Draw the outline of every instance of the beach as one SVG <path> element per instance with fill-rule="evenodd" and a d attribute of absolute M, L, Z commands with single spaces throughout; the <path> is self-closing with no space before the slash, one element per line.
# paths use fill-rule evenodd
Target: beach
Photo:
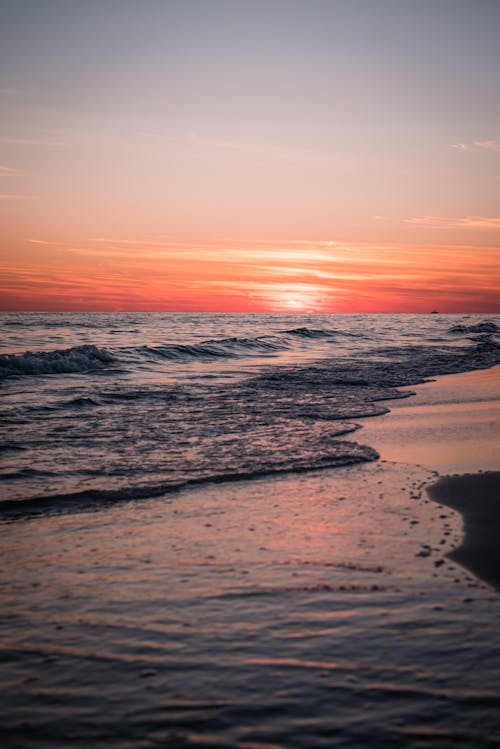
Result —
<path fill-rule="evenodd" d="M 440 377 L 436 382 L 412 387 L 418 395 L 388 403 L 392 413 L 365 419 L 355 439 L 379 450 L 380 459 L 373 463 L 195 487 L 160 498 L 3 524 L 0 528 L 2 548 L 2 681 L 4 746 L 229 747 L 279 749 L 340 746 L 483 747 L 500 746 L 499 691 L 500 672 L 498 566 L 494 545 L 498 520 L 498 473 L 472 473 L 492 467 L 490 454 L 464 452 L 459 435 L 472 444 L 488 444 L 497 423 L 500 383 L 496 369 Z M 422 456 L 427 416 L 436 437 L 433 461 Z M 447 430 L 454 431 L 458 447 L 452 461 L 445 445 Z M 476 563 L 477 547 L 485 542 L 489 555 L 487 565 Z M 465 474 L 442 479 L 443 461 Z"/>
<path fill-rule="evenodd" d="M 500 461 L 500 367 L 496 367 L 440 377 L 420 385 L 410 387 L 406 392 L 415 393 L 407 398 L 390 402 L 390 414 L 363 422 L 363 437 L 381 453 L 385 459 L 411 464 L 418 463 L 434 469 L 445 475 L 499 470 Z"/>
<path fill-rule="evenodd" d="M 443 377 L 436 381 L 417 386 L 415 394 L 407 401 L 400 401 L 392 405 L 390 414 L 374 420 L 365 426 L 365 434 L 370 444 L 389 459 L 402 463 L 409 462 L 412 458 L 439 472 L 444 477 L 426 490 L 431 498 L 458 511 L 465 522 L 464 536 L 459 547 L 449 554 L 450 559 L 460 563 L 496 588 L 500 588 L 500 555 L 497 542 L 500 532 L 500 476 L 498 469 L 500 462 L 500 367 Z"/>
<path fill-rule="evenodd" d="M 500 749 L 500 97 L 500 1 L 430 0 L 153 0 L 23 0 L 0 3 L 0 248 L 0 749 Z"/>

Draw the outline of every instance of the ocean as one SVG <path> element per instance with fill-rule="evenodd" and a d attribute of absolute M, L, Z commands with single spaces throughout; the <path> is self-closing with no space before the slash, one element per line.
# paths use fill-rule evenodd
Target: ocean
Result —
<path fill-rule="evenodd" d="M 384 460 L 363 437 L 362 423 L 385 412 L 415 385 L 435 376 L 489 368 L 500 362 L 500 317 L 492 315 L 280 315 L 101 313 L 4 313 L 0 316 L 1 438 L 0 513 L 0 742 L 8 749 L 50 749 L 70 747 L 101 749 L 324 749 L 336 748 L 487 749 L 500 746 L 500 614 L 498 592 L 447 557 L 464 536 L 461 516 L 427 497 L 425 487 L 437 480 L 437 472 L 420 465 L 403 465 Z"/>
<path fill-rule="evenodd" d="M 276 473 L 302 471 L 376 460 L 376 451 L 356 441 L 357 419 L 386 412 L 388 399 L 400 396 L 396 388 L 420 382 L 434 375 L 488 367 L 500 361 L 500 317 L 471 315 L 288 315 L 101 313 L 3 313 L 0 318 L 1 341 L 0 358 L 2 436 L 1 440 L 0 513 L 29 514 L 98 506 L 109 502 L 158 496 L 192 484 L 249 478 Z"/>

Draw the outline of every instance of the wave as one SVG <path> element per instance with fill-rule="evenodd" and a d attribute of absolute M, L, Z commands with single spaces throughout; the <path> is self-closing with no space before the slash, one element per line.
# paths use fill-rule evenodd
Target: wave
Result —
<path fill-rule="evenodd" d="M 6 451 L 23 452 L 29 449 L 25 446 L 20 445 L 14 442 L 10 442 L 6 442 L 0 443 L 0 453 Z M 5 424 L 5 419 L 4 422 Z"/>
<path fill-rule="evenodd" d="M 17 375 L 39 375 L 84 372 L 106 369 L 112 362 L 135 363 L 145 359 L 152 363 L 164 360 L 176 362 L 201 360 L 209 361 L 257 356 L 264 357 L 272 357 L 295 347 L 294 339 L 310 340 L 311 344 L 318 339 L 329 339 L 338 335 L 353 337 L 360 334 L 324 329 L 298 327 L 254 337 L 230 337 L 209 339 L 192 343 L 181 343 L 167 342 L 157 345 L 145 345 L 113 347 L 112 352 L 105 348 L 92 344 L 77 346 L 67 349 L 35 352 L 27 351 L 21 354 L 0 354 L 0 379 Z"/>
<path fill-rule="evenodd" d="M 163 482 L 156 484 L 128 487 L 107 490 L 91 489 L 72 493 L 33 497 L 26 499 L 11 499 L 0 502 L 0 518 L 4 521 L 14 520 L 24 517 L 91 511 L 108 505 L 155 498 L 182 490 L 210 484 L 249 480 L 289 473 L 299 474 L 315 470 L 345 466 L 374 461 L 379 458 L 379 454 L 371 447 L 350 442 L 337 442 L 336 447 L 344 447 L 349 451 L 343 454 L 334 453 L 311 460 L 303 459 L 292 459 L 288 462 L 271 464 L 257 468 L 239 472 L 228 472 L 213 474 L 185 480 Z"/>
<path fill-rule="evenodd" d="M 81 408 L 98 406 L 102 405 L 101 401 L 94 397 L 88 396 L 80 396 L 72 399 L 65 404 L 67 406 Z"/>
<path fill-rule="evenodd" d="M 316 339 L 324 339 L 329 340 L 340 337 L 345 338 L 363 338 L 365 334 L 358 332 L 338 329 L 298 327 L 298 328 L 287 329 L 280 331 L 281 334 L 298 338 L 318 340 Z"/>
<path fill-rule="evenodd" d="M 209 340 L 196 344 L 168 344 L 153 347 L 145 346 L 141 350 L 158 357 L 175 360 L 188 358 L 193 359 L 207 359 L 245 356 L 246 355 L 258 353 L 268 355 L 286 349 L 285 343 L 278 338 L 269 336 L 256 338 L 226 338 L 218 340 Z"/>
<path fill-rule="evenodd" d="M 491 321 L 484 321 L 473 325 L 466 325 L 460 324 L 454 326 L 448 330 L 448 334 L 457 335 L 475 333 L 497 334 L 500 333 L 500 327 L 495 323 Z"/>
<path fill-rule="evenodd" d="M 272 356 L 288 348 L 286 342 L 277 336 L 265 336 L 256 338 L 226 338 L 218 340 L 208 340 L 193 344 L 167 344 L 156 346 L 144 346 L 116 349 L 117 353 L 111 353 L 108 349 L 89 344 L 60 350 L 34 352 L 28 351 L 21 354 L 0 354 L 0 379 L 18 375 L 39 375 L 84 372 L 105 369 L 109 364 L 118 362 L 122 358 L 127 361 L 145 357 L 151 360 L 164 359 L 174 361 L 197 360 L 212 360 L 220 358 L 238 358 L 251 355 Z"/>
<path fill-rule="evenodd" d="M 252 338 L 234 337 L 205 340 L 194 344 L 168 343 L 155 346 L 121 347 L 110 351 L 106 348 L 91 344 L 49 351 L 27 351 L 21 354 L 0 354 L 0 379 L 16 376 L 32 376 L 54 374 L 95 372 L 104 374 L 112 372 L 111 364 L 134 363 L 146 359 L 153 363 L 163 359 L 178 362 L 193 360 L 208 361 L 255 356 L 272 357 L 293 348 L 293 342 L 285 339 L 288 337 L 314 341 L 318 339 L 332 340 L 332 336 L 359 336 L 359 333 L 336 331 L 332 329 L 320 329 L 299 327 L 280 331 L 280 335 L 272 334 Z M 465 335 L 469 340 L 479 344 L 478 351 L 497 346 L 500 327 L 492 321 L 485 321 L 469 326 L 461 324 L 453 326 L 446 332 L 454 336 Z M 378 352 L 394 358 L 401 356 L 401 347 L 377 348 Z M 405 346 L 406 354 L 410 353 L 410 347 Z M 423 353 L 419 347 L 414 353 Z"/>
<path fill-rule="evenodd" d="M 328 338 L 336 334 L 337 331 L 326 329 L 318 329 L 302 327 L 292 329 L 280 331 L 282 333 L 288 335 L 296 336 L 304 338 Z"/>
<path fill-rule="evenodd" d="M 60 473 L 47 482 L 32 474 L 24 474 L 25 483 L 10 476 L 12 487 L 3 486 L 3 494 L 10 499 L 0 505 L 0 516 L 7 517 L 96 509 L 109 503 L 157 497 L 183 488 L 209 482 L 233 481 L 280 473 L 315 470 L 375 459 L 377 454 L 368 447 L 335 439 L 354 429 L 356 425 L 337 423 L 387 411 L 376 403 L 405 395 L 392 388 L 411 385 L 436 375 L 488 367 L 500 362 L 500 345 L 491 338 L 465 347 L 449 344 L 443 347 L 411 346 L 389 349 L 390 357 L 377 350 L 375 358 L 331 358 L 299 366 L 269 367 L 250 378 L 200 390 L 164 381 L 141 385 L 133 380 L 108 383 L 101 389 L 82 389 L 80 384 L 64 393 L 65 401 L 55 402 L 51 388 L 49 401 L 37 404 L 37 408 L 78 408 L 78 415 L 63 413 L 61 420 L 37 418 L 35 431 L 25 427 L 30 421 L 14 421 L 4 435 L 5 448 L 28 445 L 33 455 L 17 462 L 17 470 L 23 467 L 54 469 L 54 452 L 45 450 L 45 445 L 57 444 L 58 455 L 68 455 L 69 475 L 65 474 L 62 460 Z M 257 339 L 230 338 L 212 342 L 237 352 L 256 345 Z M 57 353 L 67 360 L 77 352 L 96 353 L 92 346 Z M 96 358 L 104 373 L 115 370 L 105 368 L 110 355 L 104 351 L 104 360 Z M 280 339 L 270 335 L 263 344 L 280 345 Z M 210 341 L 194 346 L 196 357 Z M 144 356 L 143 347 L 123 350 Z M 99 419 L 93 418 L 94 405 L 100 405 Z M 54 352 L 45 355 L 44 364 L 53 360 Z M 25 355 L 9 358 L 25 361 Z"/>
<path fill-rule="evenodd" d="M 83 345 L 67 349 L 39 352 L 28 351 L 21 354 L 6 354 L 0 355 L 0 378 L 23 375 L 39 375 L 86 372 L 91 370 L 102 369 L 116 361 L 115 357 L 106 349 L 91 345 Z"/>

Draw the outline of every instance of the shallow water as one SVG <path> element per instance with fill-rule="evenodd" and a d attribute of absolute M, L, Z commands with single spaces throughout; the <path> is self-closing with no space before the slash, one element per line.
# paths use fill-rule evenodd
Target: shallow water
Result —
<path fill-rule="evenodd" d="M 219 747 L 260 748 L 361 747 L 493 747 L 500 741 L 499 698 L 500 657 L 498 596 L 445 559 L 445 554 L 460 538 L 461 522 L 456 514 L 427 500 L 422 488 L 433 476 L 422 468 L 404 476 L 397 465 L 383 464 L 193 489 L 172 497 L 104 509 L 97 513 L 51 516 L 0 526 L 4 559 L 0 572 L 3 612 L 1 640 L 4 745 L 10 747 Z"/>
<path fill-rule="evenodd" d="M 433 375 L 491 366 L 500 361 L 499 318 L 480 316 L 404 315 L 277 315 L 109 314 L 15 313 L 0 316 L 4 354 L 0 353 L 2 439 L 1 443 L 0 512 L 18 515 L 95 507 L 126 498 L 137 499 L 157 496 L 193 483 L 249 478 L 265 474 L 314 469 L 376 460 L 378 454 L 356 434 L 357 418 L 386 412 L 385 400 L 403 395 L 395 389 Z"/>
<path fill-rule="evenodd" d="M 360 418 L 385 412 L 388 399 L 405 395 L 397 389 L 440 373 L 488 367 L 499 361 L 498 316 L 315 316 L 119 315 L 2 315 L 2 450 L 0 548 L 1 745 L 23 749 L 73 746 L 124 749 L 223 747 L 243 749 L 307 749 L 337 747 L 479 748 L 499 746 L 500 614 L 498 595 L 447 558 L 463 534 L 460 517 L 427 499 L 424 488 L 436 475 L 423 467 L 382 462 L 358 429 Z"/>
<path fill-rule="evenodd" d="M 419 463 L 444 475 L 497 471 L 500 467 L 500 365 L 489 369 L 444 376 L 412 388 L 415 394 L 409 398 L 390 402 L 391 412 L 374 419 L 365 420 L 359 438 L 374 448 L 386 459 L 404 463 Z"/>

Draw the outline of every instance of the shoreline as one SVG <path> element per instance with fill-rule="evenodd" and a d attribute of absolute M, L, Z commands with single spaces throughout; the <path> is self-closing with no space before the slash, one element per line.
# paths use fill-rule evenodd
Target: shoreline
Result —
<path fill-rule="evenodd" d="M 497 447 L 500 443 L 500 365 L 487 369 L 437 376 L 433 379 L 401 390 L 408 393 L 408 398 L 390 400 L 390 412 L 364 419 L 356 441 L 373 447 L 380 456 L 375 463 L 354 465 L 346 473 L 361 476 L 370 485 L 373 496 L 387 502 L 387 492 L 379 493 L 380 477 L 387 478 L 383 463 L 398 473 L 402 489 L 419 486 L 416 497 L 409 492 L 411 500 L 426 494 L 434 502 L 449 507 L 457 513 L 452 527 L 428 530 L 428 539 L 420 537 L 421 548 L 417 557 L 440 553 L 439 567 L 445 563 L 443 557 L 461 566 L 488 584 L 500 590 L 500 553 L 495 545 L 500 532 L 500 503 L 495 503 L 495 496 L 500 496 L 500 454 Z M 346 471 L 333 466 L 318 472 L 287 472 L 253 477 L 250 485 L 243 476 L 238 488 L 232 480 L 180 487 L 170 495 L 144 498 L 139 504 L 145 507 L 158 500 L 172 502 L 178 494 L 220 495 L 245 493 L 254 481 L 267 483 L 271 486 L 284 484 L 293 487 L 308 482 L 308 474 L 314 487 L 342 484 Z M 2 519 L 7 523 L 17 518 L 16 507 L 3 508 Z M 390 492 L 393 511 L 397 512 L 398 497 L 394 485 Z M 403 569 L 407 564 L 402 545 L 396 554 Z M 112 509 L 114 502 L 99 507 L 102 513 Z M 404 490 L 399 497 L 401 508 L 406 500 Z M 455 547 L 449 548 L 450 536 L 452 531 Z M 84 506 L 76 508 L 86 514 L 89 508 Z M 126 501 L 117 503 L 117 508 L 126 506 Z M 47 517 L 55 517 L 61 513 L 48 513 Z M 314 479 L 324 473 L 324 481 Z M 375 537 L 374 529 L 364 529 Z M 400 532 L 406 535 L 405 527 L 400 525 Z M 378 471 L 373 468 L 377 463 L 382 464 Z M 427 479 L 416 476 L 426 472 Z M 427 519 L 434 524 L 432 512 Z M 431 540 L 438 533 L 442 538 Z M 421 522 L 414 516 L 412 522 Z"/>
<path fill-rule="evenodd" d="M 460 545 L 445 554 L 448 559 L 459 564 L 496 589 L 500 591 L 500 549 L 497 544 L 500 530 L 500 365 L 489 369 L 439 376 L 433 380 L 410 388 L 415 394 L 402 401 L 391 402 L 389 413 L 363 424 L 362 432 L 367 438 L 366 442 L 378 451 L 382 460 L 408 465 L 415 464 L 435 471 L 440 478 L 426 487 L 427 495 L 439 505 L 445 505 L 460 513 L 464 527 Z"/>
<path fill-rule="evenodd" d="M 445 494 L 426 496 L 440 473 L 410 462 L 383 460 L 319 471 L 193 487 L 172 495 L 102 508 L 98 512 L 40 516 L 35 522 L 0 523 L 0 603 L 6 615 L 0 628 L 1 690 L 4 703 L 3 732 L 18 747 L 73 745 L 75 741 L 101 749 L 124 748 L 149 746 L 302 747 L 421 746 L 423 739 L 442 749 L 461 743 L 471 747 L 485 747 L 483 736 L 498 736 L 498 594 L 464 567 L 462 507 L 448 509 Z M 450 508 L 464 477 L 438 480 L 450 493 Z M 451 376 L 434 386 L 451 394 Z M 491 523 L 491 508 L 485 508 L 486 524 Z M 468 399 L 479 392 L 467 385 Z"/>
<path fill-rule="evenodd" d="M 358 434 L 358 440 L 372 447 L 385 459 L 393 462 L 427 467 L 443 475 L 461 474 L 500 470 L 500 364 L 490 368 L 437 376 L 423 383 L 398 389 L 409 397 L 388 401 L 388 413 L 362 421 L 362 429 Z"/>

